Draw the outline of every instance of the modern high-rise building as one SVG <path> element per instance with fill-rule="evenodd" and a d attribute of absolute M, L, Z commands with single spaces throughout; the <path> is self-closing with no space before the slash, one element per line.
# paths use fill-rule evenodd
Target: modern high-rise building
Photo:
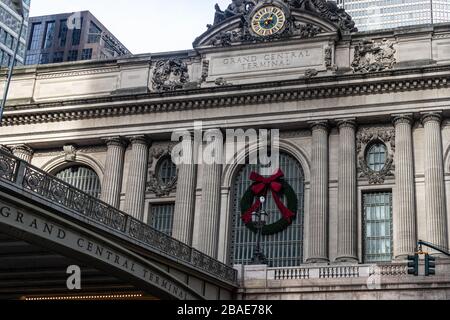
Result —
<path fill-rule="evenodd" d="M 10 0 L 0 0 L 0 66 L 8 66 L 12 58 L 20 31 L 21 17 L 16 11 L 12 1 Z M 24 64 L 25 57 L 26 37 L 28 26 L 28 20 L 30 4 L 30 0 L 23 0 L 24 15 L 25 19 L 24 26 L 20 40 L 20 45 L 16 60 L 18 65 Z"/>
<path fill-rule="evenodd" d="M 391 28 L 413 25 L 442 23 L 450 21 L 450 0 L 336 0 L 338 5 L 345 8 L 346 12 L 350 14 L 355 22 L 357 27 L 361 31 Z"/>
<path fill-rule="evenodd" d="M 106 58 L 111 58 L 130 54 L 130 51 L 97 19 L 88 11 L 68 13 L 34 17 L 30 17 L 29 22 L 30 26 L 28 34 L 27 51 L 25 65 L 39 64 L 58 63 L 67 61 L 90 60 L 96 60 Z"/>

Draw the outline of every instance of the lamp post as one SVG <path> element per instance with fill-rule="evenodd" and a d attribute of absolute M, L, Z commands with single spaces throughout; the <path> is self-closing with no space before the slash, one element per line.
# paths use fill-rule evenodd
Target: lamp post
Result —
<path fill-rule="evenodd" d="M 268 219 L 268 214 L 265 210 L 265 205 L 266 199 L 263 195 L 260 198 L 261 205 L 257 212 L 253 212 L 252 217 L 253 222 L 257 230 L 257 240 L 252 262 L 253 265 L 263 265 L 268 263 L 267 259 L 261 249 L 261 242 L 262 230 L 266 224 Z"/>
<path fill-rule="evenodd" d="M 20 29 L 16 43 L 17 43 L 15 48 L 13 57 L 9 64 L 8 68 L 9 68 L 8 72 L 2 100 L 0 106 L 0 125 L 3 118 L 3 114 L 6 103 L 13 71 L 17 56 L 20 45 L 20 40 L 22 33 L 25 21 L 23 6 L 22 0 L 13 0 L 12 2 L 17 12 L 21 17 Z"/>

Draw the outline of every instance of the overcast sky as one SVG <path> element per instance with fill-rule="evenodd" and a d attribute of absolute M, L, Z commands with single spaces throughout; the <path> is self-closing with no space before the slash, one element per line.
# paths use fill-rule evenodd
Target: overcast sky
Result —
<path fill-rule="evenodd" d="M 206 30 L 206 25 L 213 22 L 215 3 L 219 3 L 223 10 L 232 0 L 106 0 L 31 0 L 31 9 L 30 16 L 35 16 L 89 10 L 134 54 L 141 53 L 172 51 L 192 48 L 192 42 Z"/>

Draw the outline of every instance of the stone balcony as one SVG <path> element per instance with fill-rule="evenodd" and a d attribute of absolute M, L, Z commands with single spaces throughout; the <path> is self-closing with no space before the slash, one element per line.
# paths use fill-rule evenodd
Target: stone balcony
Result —
<path fill-rule="evenodd" d="M 397 262 L 385 264 L 359 264 L 303 265 L 298 267 L 278 268 L 271 268 L 265 265 L 247 266 L 238 265 L 234 268 L 238 270 L 238 279 L 240 286 L 239 294 L 241 299 L 312 299 L 316 300 L 331 299 L 450 299 L 449 291 L 450 285 L 450 260 L 443 259 L 438 261 L 436 269 L 436 275 L 428 277 L 422 276 L 415 277 L 407 273 L 407 266 L 405 262 Z M 424 267 L 422 262 L 419 269 L 422 275 Z M 410 289 L 421 289 L 414 291 Z"/>

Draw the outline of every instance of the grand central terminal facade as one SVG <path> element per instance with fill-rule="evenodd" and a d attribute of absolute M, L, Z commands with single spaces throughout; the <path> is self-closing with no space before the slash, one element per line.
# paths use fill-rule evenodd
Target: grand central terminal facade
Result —
<path fill-rule="evenodd" d="M 416 26 L 359 33 L 350 16 L 333 4 L 322 0 L 279 0 L 245 1 L 234 0 L 225 11 L 216 6 L 214 23 L 194 41 L 192 50 L 136 55 L 117 59 L 18 67 L 15 71 L 0 133 L 0 142 L 3 150 L 147 225 L 234 269 L 238 275 L 230 297 L 241 299 L 450 299 L 450 263 L 444 256 L 432 251 L 437 258 L 436 276 L 429 277 L 408 275 L 406 256 L 416 253 L 419 238 L 443 248 L 449 248 L 450 168 L 450 24 Z M 178 143 L 171 138 L 175 130 L 194 132 L 196 123 L 201 122 L 203 132 L 213 129 L 224 133 L 228 130 L 279 130 L 279 176 L 270 178 L 266 173 L 257 178 L 263 167 L 262 163 L 244 164 L 256 147 L 249 142 L 232 155 L 239 162 L 175 163 L 170 155 Z M 267 197 L 268 226 L 261 236 L 261 250 L 267 258 L 267 264 L 252 264 L 259 235 L 245 213 L 258 201 L 254 186 L 259 182 L 264 184 Z M 203 139 L 203 146 L 234 143 L 225 139 Z M 201 157 L 197 142 L 190 153 L 191 158 Z"/>

